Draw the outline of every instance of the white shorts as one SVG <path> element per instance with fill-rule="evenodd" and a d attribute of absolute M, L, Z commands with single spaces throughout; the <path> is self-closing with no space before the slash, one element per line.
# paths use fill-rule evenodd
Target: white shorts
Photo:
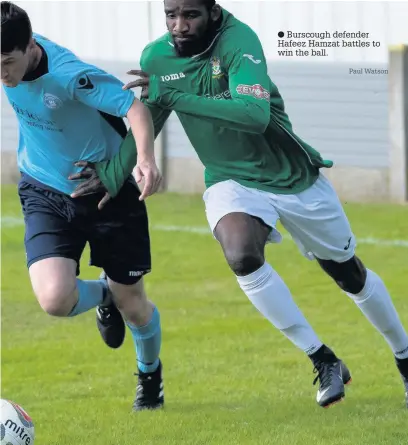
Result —
<path fill-rule="evenodd" d="M 344 262 L 355 256 L 356 240 L 339 199 L 332 185 L 322 172 L 315 183 L 305 191 L 295 194 L 284 195 L 271 193 L 243 186 L 232 180 L 223 181 L 208 188 L 203 195 L 208 222 L 213 233 L 220 219 L 229 213 L 242 212 L 262 219 L 264 223 L 273 228 L 267 242 L 281 243 L 282 237 L 276 227 L 278 219 L 292 237 L 303 255 L 310 259 L 316 258 Z"/>

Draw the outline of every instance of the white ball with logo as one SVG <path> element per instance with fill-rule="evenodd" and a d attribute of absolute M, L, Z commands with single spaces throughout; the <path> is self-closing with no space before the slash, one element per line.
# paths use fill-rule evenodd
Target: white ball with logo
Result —
<path fill-rule="evenodd" d="M 0 445 L 34 445 L 34 425 L 30 416 L 26 413 L 24 409 L 12 401 L 1 399 L 0 402 Z"/>

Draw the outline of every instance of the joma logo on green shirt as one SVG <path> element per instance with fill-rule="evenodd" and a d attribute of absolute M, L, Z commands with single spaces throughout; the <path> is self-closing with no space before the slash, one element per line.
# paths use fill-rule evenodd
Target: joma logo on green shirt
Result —
<path fill-rule="evenodd" d="M 177 80 L 181 78 L 185 78 L 185 74 L 182 72 L 174 74 L 173 74 L 162 76 L 161 75 L 161 80 L 164 81 L 168 81 Z"/>

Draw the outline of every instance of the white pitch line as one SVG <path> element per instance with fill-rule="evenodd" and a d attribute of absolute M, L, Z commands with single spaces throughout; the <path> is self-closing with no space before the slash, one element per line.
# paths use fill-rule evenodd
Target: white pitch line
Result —
<path fill-rule="evenodd" d="M 24 225 L 24 221 L 22 218 L 13 216 L 4 216 L 0 218 L 0 223 L 1 227 L 14 227 Z"/>
<path fill-rule="evenodd" d="M 211 234 L 210 230 L 206 227 L 184 226 L 153 225 L 151 229 L 159 231 L 179 232 L 183 232 L 199 234 L 207 235 Z M 397 240 L 379 239 L 370 237 L 366 238 L 357 238 L 357 243 L 360 244 L 376 245 L 381 246 L 392 246 L 408 248 L 408 240 Z M 290 235 L 283 235 L 283 239 L 291 239 Z"/>
<path fill-rule="evenodd" d="M 152 225 L 151 230 L 157 231 L 187 233 L 191 233 L 203 235 L 210 235 L 211 233 L 208 227 L 187 226 L 171 225 Z M 365 238 L 357 238 L 357 244 L 363 244 L 381 246 L 390 246 L 408 248 L 408 240 L 403 240 L 397 239 L 393 240 L 389 239 L 381 239 L 370 237 Z M 3 227 L 13 227 L 22 226 L 24 223 L 23 219 L 15 216 L 5 216 L 0 219 L 0 225 Z M 287 235 L 283 235 L 284 239 L 292 239 Z"/>

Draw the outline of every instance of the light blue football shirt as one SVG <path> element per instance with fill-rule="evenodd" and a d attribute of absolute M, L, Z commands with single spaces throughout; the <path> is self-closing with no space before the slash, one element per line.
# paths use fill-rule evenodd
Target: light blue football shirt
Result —
<path fill-rule="evenodd" d="M 4 87 L 6 95 L 18 118 L 20 135 L 17 158 L 20 171 L 43 184 L 66 194 L 71 194 L 79 182 L 68 181 L 68 176 L 80 170 L 73 163 L 79 160 L 96 162 L 109 159 L 118 151 L 123 138 L 107 121 L 100 112 L 119 117 L 125 117 L 135 99 L 134 92 L 122 90 L 123 83 L 113 76 L 98 68 L 83 62 L 69 50 L 37 34 L 33 34 L 36 40 L 46 52 L 48 59 L 48 72 L 34 81 L 23 81 L 15 88 Z"/>

